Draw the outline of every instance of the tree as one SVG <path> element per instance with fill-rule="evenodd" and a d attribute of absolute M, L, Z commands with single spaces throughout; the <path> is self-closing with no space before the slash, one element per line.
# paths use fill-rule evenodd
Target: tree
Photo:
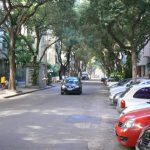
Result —
<path fill-rule="evenodd" d="M 39 8 L 35 15 L 28 20 L 25 25 L 28 31 L 28 35 L 27 36 L 23 35 L 22 36 L 28 47 L 30 52 L 32 55 L 32 62 L 31 62 L 33 69 L 32 80 L 33 78 L 32 83 L 33 85 L 37 85 L 37 84 L 39 65 L 42 61 L 48 48 L 50 47 L 58 41 L 58 38 L 54 37 L 51 30 L 51 16 L 49 10 L 51 10 L 50 8 L 54 5 L 55 1 L 54 3 L 50 3 L 46 5 Z M 42 39 L 45 39 L 44 42 L 44 46 L 40 46 L 42 45 Z M 39 55 L 39 52 L 41 52 L 41 55 Z"/>
<path fill-rule="evenodd" d="M 59 40 L 56 45 L 56 50 L 58 58 L 58 60 L 60 64 L 60 77 L 61 79 L 61 75 L 65 75 L 66 72 L 69 72 L 70 68 L 70 61 L 71 55 L 75 48 L 80 42 L 80 35 L 78 31 L 78 21 L 74 7 L 75 0 L 69 1 L 71 0 L 60 0 L 62 1 L 57 1 L 57 3 L 55 3 L 51 9 L 51 29 L 52 29 L 55 36 L 59 38 Z M 65 58 L 65 62 L 62 58 L 62 54 L 64 54 L 66 59 Z"/>
<path fill-rule="evenodd" d="M 150 2 L 146 0 L 134 0 L 128 1 L 122 0 L 118 0 L 114 2 L 113 0 L 96 0 L 94 1 L 90 1 L 90 4 L 93 9 L 97 12 L 98 16 L 98 24 L 101 24 L 103 29 L 107 31 L 115 41 L 119 44 L 120 48 L 125 52 L 123 53 L 131 53 L 132 71 L 132 75 L 133 79 L 136 79 L 137 73 L 137 62 L 138 54 L 143 47 L 147 44 L 150 39 L 150 27 L 149 29 L 150 21 Z"/>
<path fill-rule="evenodd" d="M 16 40 L 16 54 L 15 52 L 16 56 L 16 65 L 18 65 L 22 67 L 26 66 L 27 64 L 31 62 L 32 54 L 29 50 L 29 49 L 26 43 L 23 38 L 19 36 Z"/>
<path fill-rule="evenodd" d="M 138 54 L 143 47 L 147 44 L 150 39 L 150 28 L 149 30 L 150 18 L 150 2 L 146 0 L 134 0 L 128 1 L 122 0 L 118 0 L 114 2 L 114 0 L 89 0 L 88 3 L 85 3 L 81 10 L 81 26 L 83 35 L 86 37 L 87 44 L 93 49 L 93 53 L 95 53 L 95 56 L 98 56 L 100 60 L 102 65 L 105 69 L 107 73 L 112 72 L 113 67 L 117 66 L 117 71 L 119 70 L 125 73 L 125 76 L 129 76 L 131 75 L 126 73 L 130 72 L 130 66 L 132 66 L 132 70 L 131 72 L 134 79 L 135 79 L 137 74 L 136 71 L 136 66 L 138 58 Z M 127 56 L 127 60 L 125 64 L 117 63 L 115 62 L 120 62 L 119 57 L 120 54 Z M 114 49 L 114 45 L 118 45 L 119 50 Z M 118 56 L 115 54 L 119 54 Z"/>
<path fill-rule="evenodd" d="M 81 16 L 80 19 L 81 31 L 84 38 L 84 43 L 88 48 L 86 49 L 90 49 L 93 56 L 91 57 L 96 57 L 95 59 L 100 61 L 101 67 L 101 68 L 106 71 L 104 72 L 108 75 L 106 76 L 110 76 L 111 72 L 115 71 L 114 70 L 115 62 L 114 63 L 115 58 L 115 54 L 114 51 L 113 46 L 115 43 L 113 39 L 110 36 L 101 26 L 102 25 L 98 23 L 98 16 L 96 12 L 92 6 L 88 6 L 87 4 L 87 2 L 83 8 L 81 5 L 82 9 L 80 11 Z"/>
<path fill-rule="evenodd" d="M 15 60 L 16 40 L 21 31 L 22 27 L 23 24 L 31 17 L 36 13 L 37 9 L 48 1 L 49 0 L 44 0 L 38 1 L 40 0 L 31 1 L 33 0 L 23 1 L 13 0 L 13 2 L 10 0 L 3 0 L 5 1 L 1 1 L 3 9 L 2 7 L 1 11 L 2 17 L 1 16 L 0 25 L 8 32 L 10 39 L 10 40 L 8 52 L 10 69 L 9 84 L 10 84 L 9 86 L 11 90 L 15 90 L 16 89 L 15 80 L 15 68 L 16 70 L 15 64 Z"/>

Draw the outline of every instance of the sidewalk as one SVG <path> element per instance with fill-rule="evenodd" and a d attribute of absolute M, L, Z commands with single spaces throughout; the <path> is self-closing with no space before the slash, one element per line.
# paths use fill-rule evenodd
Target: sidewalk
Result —
<path fill-rule="evenodd" d="M 49 85 L 51 86 L 47 86 L 44 88 L 39 88 L 38 86 L 36 87 L 37 86 L 27 87 L 18 87 L 17 86 L 16 91 L 14 91 L 7 89 L 1 89 L 0 87 L 0 99 L 13 97 L 16 96 L 25 94 L 35 92 L 41 90 L 43 90 L 51 88 L 53 85 Z"/>

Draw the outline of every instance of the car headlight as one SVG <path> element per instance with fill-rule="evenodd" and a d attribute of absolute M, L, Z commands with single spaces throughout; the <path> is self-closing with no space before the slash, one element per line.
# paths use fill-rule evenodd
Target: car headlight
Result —
<path fill-rule="evenodd" d="M 64 85 L 62 85 L 62 89 L 65 89 L 67 87 Z"/>
<path fill-rule="evenodd" d="M 134 125 L 134 119 L 129 119 L 131 120 L 127 120 L 122 126 L 124 128 L 132 128 Z"/>

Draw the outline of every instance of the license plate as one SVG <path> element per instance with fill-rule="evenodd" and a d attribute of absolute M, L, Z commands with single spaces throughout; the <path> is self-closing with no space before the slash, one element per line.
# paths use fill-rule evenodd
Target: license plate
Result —
<path fill-rule="evenodd" d="M 68 91 L 71 91 L 72 89 L 73 88 L 68 88 Z"/>

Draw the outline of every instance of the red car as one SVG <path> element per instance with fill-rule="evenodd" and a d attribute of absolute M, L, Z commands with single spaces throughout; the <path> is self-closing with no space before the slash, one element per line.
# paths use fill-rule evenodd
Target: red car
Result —
<path fill-rule="evenodd" d="M 141 132 L 141 131 L 145 126 L 150 125 L 150 108 L 146 108 L 144 109 L 143 109 L 132 111 L 120 117 L 118 121 L 115 126 L 115 129 L 117 140 L 122 144 L 129 147 L 135 147 L 136 143 Z"/>

